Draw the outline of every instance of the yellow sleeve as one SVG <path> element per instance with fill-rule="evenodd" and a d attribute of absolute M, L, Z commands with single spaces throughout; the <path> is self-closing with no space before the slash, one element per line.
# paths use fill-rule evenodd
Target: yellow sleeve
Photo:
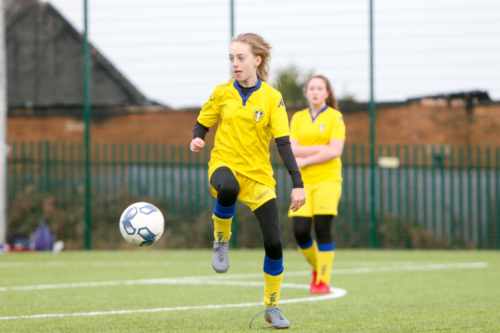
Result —
<path fill-rule="evenodd" d="M 284 102 L 280 93 L 279 94 L 279 99 L 274 101 L 271 111 L 270 120 L 271 132 L 275 139 L 277 138 L 289 135 L 289 131 L 288 118 Z"/>
<path fill-rule="evenodd" d="M 219 90 L 216 87 L 209 100 L 204 104 L 202 109 L 197 119 L 200 124 L 206 127 L 211 127 L 216 124 L 220 116 Z"/>
<path fill-rule="evenodd" d="M 290 139 L 294 139 L 299 140 L 299 128 L 300 126 L 298 118 L 298 113 L 295 113 L 292 117 L 290 127 Z"/>
<path fill-rule="evenodd" d="M 339 113 L 335 115 L 332 121 L 332 124 L 330 134 L 330 139 L 339 139 L 345 141 L 345 132 L 346 130 L 345 125 L 342 114 L 339 111 Z"/>

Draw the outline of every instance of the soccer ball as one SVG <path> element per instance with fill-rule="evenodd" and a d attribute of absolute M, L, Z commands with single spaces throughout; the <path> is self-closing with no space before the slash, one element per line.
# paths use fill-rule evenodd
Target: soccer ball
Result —
<path fill-rule="evenodd" d="M 164 217 L 158 208 L 151 204 L 143 202 L 138 202 L 127 207 L 121 216 L 119 224 L 121 234 L 126 241 L 132 245 L 144 247 L 154 244 L 162 235 L 164 231 Z"/>

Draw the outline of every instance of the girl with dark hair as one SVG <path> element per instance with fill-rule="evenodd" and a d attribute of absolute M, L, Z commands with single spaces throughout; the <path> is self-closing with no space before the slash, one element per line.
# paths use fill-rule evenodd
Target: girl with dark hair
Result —
<path fill-rule="evenodd" d="M 314 76 L 306 81 L 304 92 L 310 108 L 295 113 L 291 122 L 290 140 L 296 160 L 302 174 L 307 198 L 307 202 L 298 210 L 291 209 L 289 215 L 293 220 L 293 230 L 299 248 L 311 265 L 313 270 L 313 279 L 310 286 L 311 293 L 318 294 L 330 293 L 331 268 L 333 263 L 335 246 L 331 234 L 331 229 L 334 216 L 338 215 L 338 204 L 342 193 L 341 159 L 345 138 L 345 127 L 342 115 L 337 109 L 337 104 L 330 83 L 325 76 Z M 314 226 L 316 240 L 311 237 L 312 224 Z"/>

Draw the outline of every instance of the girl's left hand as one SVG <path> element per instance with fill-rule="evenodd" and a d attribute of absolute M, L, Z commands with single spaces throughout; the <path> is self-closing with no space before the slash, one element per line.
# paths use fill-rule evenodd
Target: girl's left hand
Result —
<path fill-rule="evenodd" d="M 301 207 L 305 204 L 306 198 L 306 194 L 304 188 L 294 188 L 291 194 L 292 206 L 291 208 L 293 212 L 295 212 Z"/>

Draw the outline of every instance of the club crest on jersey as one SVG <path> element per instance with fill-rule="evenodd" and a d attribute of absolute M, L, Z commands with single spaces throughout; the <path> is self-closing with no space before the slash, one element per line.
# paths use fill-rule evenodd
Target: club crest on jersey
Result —
<path fill-rule="evenodd" d="M 325 125 L 323 124 L 321 124 L 319 128 L 319 131 L 322 132 L 324 131 Z"/>
<path fill-rule="evenodd" d="M 264 111 L 263 111 L 259 109 L 257 110 L 255 110 L 253 114 L 254 119 L 257 123 L 261 121 L 264 117 Z"/>

